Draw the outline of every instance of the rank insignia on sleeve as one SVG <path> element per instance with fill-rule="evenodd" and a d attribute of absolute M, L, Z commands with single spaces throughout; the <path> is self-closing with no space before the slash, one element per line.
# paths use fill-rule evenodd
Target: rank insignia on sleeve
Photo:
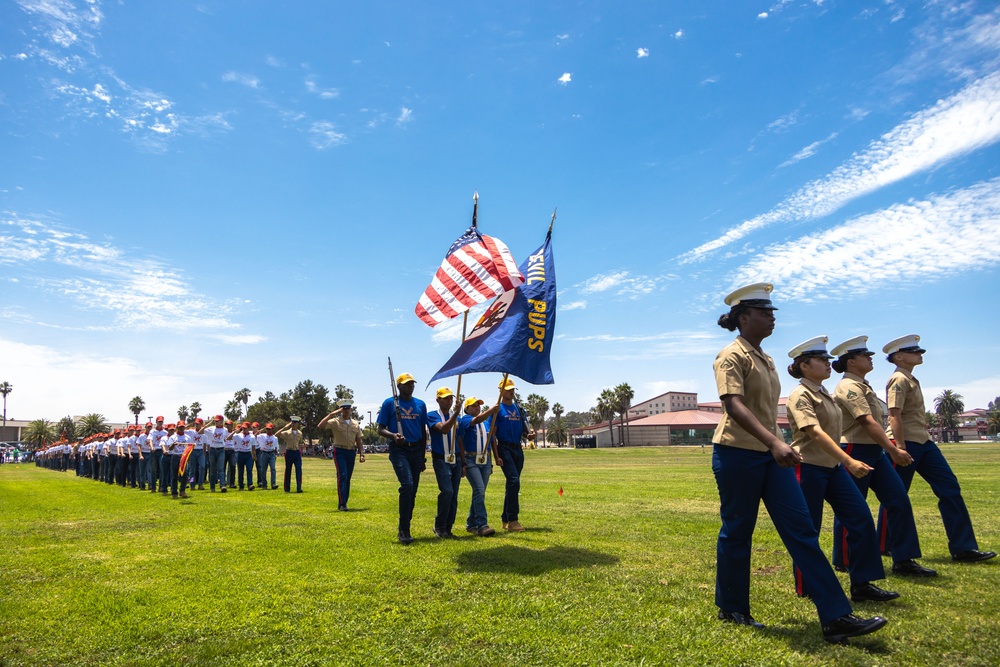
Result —
<path fill-rule="evenodd" d="M 847 399 L 853 399 L 858 397 L 858 395 L 855 391 L 851 390 L 849 390 L 846 396 Z"/>
<path fill-rule="evenodd" d="M 800 397 L 796 404 L 796 409 L 806 409 L 810 407 L 809 401 L 804 397 Z"/>
<path fill-rule="evenodd" d="M 731 369 L 735 366 L 732 361 L 728 359 L 724 359 L 720 365 L 720 370 L 727 370 Z"/>

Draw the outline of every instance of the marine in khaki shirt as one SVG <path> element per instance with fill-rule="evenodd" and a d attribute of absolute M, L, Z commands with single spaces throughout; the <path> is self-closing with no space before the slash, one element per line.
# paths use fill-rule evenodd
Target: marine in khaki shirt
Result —
<path fill-rule="evenodd" d="M 887 384 L 887 404 L 891 414 L 894 409 L 899 409 L 903 432 L 903 438 L 897 438 L 893 435 L 891 425 L 887 432 L 890 438 L 894 438 L 898 441 L 924 443 L 931 440 L 926 424 L 926 409 L 919 381 L 913 376 L 911 372 L 898 366 Z"/>
<path fill-rule="evenodd" d="M 839 442 L 846 444 L 848 443 L 881 445 L 866 430 L 863 424 L 856 420 L 868 414 L 880 425 L 884 425 L 884 414 L 882 406 L 870 384 L 863 378 L 850 372 L 845 372 L 835 390 L 835 399 L 842 412 L 843 431 Z"/>
<path fill-rule="evenodd" d="M 745 405 L 759 422 L 778 437 L 782 437 L 777 425 L 777 409 L 780 392 L 780 382 L 773 359 L 768 355 L 756 349 L 742 336 L 738 336 L 735 341 L 723 349 L 718 355 L 713 365 L 719 396 L 734 395 L 742 396 Z M 723 415 L 713 437 L 713 443 L 750 450 L 765 452 L 769 450 L 761 441 L 751 435 L 727 413 L 723 404 Z"/>
<path fill-rule="evenodd" d="M 809 426 L 817 426 L 831 438 L 835 438 L 841 432 L 842 424 L 841 410 L 825 387 L 802 377 L 799 385 L 793 389 L 788 398 L 786 409 L 790 427 L 793 433 L 792 446 L 798 450 L 802 457 L 803 463 L 825 467 L 836 467 L 840 462 L 810 436 L 805 429 Z"/>

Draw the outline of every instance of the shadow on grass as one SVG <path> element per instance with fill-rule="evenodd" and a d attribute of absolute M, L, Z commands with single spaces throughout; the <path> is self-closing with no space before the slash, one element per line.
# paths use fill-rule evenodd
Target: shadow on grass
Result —
<path fill-rule="evenodd" d="M 459 571 L 469 573 L 509 573 L 533 576 L 540 575 L 554 570 L 617 564 L 620 559 L 614 556 L 594 551 L 572 547 L 552 546 L 539 550 L 510 545 L 503 545 L 483 550 L 463 553 L 456 558 Z"/>
<path fill-rule="evenodd" d="M 820 629 L 815 625 L 780 626 L 769 625 L 762 633 L 780 638 L 786 641 L 793 650 L 814 654 L 822 652 L 832 646 L 836 646 L 869 654 L 882 656 L 892 654 L 892 650 L 884 640 L 876 635 L 871 635 L 853 638 L 839 644 L 833 645 L 822 639 L 820 635 L 813 634 Z"/>

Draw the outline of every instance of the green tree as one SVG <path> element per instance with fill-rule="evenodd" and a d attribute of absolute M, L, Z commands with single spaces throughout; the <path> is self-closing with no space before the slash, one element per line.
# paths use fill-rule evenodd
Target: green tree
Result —
<path fill-rule="evenodd" d="M 89 437 L 110 430 L 110 426 L 103 415 L 99 413 L 90 413 L 80 418 L 77 424 L 77 435 L 84 437 Z"/>
<path fill-rule="evenodd" d="M 0 384 L 0 394 L 2 394 L 3 400 L 3 437 L 7 437 L 5 433 L 6 429 L 7 413 L 6 408 L 7 398 L 10 393 L 12 393 L 12 386 L 9 382 L 5 381 Z"/>
<path fill-rule="evenodd" d="M 547 399 L 540 395 L 532 393 L 528 395 L 525 404 L 530 427 L 535 431 L 534 443 L 537 446 L 538 437 L 545 423 L 545 415 L 550 407 Z"/>
<path fill-rule="evenodd" d="M 604 389 L 598 398 L 595 410 L 599 420 L 599 423 L 608 422 L 609 433 L 611 440 L 611 445 L 614 446 L 614 435 L 613 424 L 614 416 L 616 412 L 617 398 L 613 389 Z"/>
<path fill-rule="evenodd" d="M 249 414 L 247 413 L 248 407 L 248 403 L 251 395 L 251 391 L 247 388 L 242 388 L 234 393 L 234 400 L 235 400 L 243 404 L 244 408 L 244 414 Z"/>
<path fill-rule="evenodd" d="M 314 426 L 330 412 L 331 402 L 328 389 L 321 384 L 317 384 L 308 379 L 298 383 L 288 394 L 284 412 L 281 416 L 286 420 L 293 414 L 301 417 L 303 421 L 303 436 L 311 439 L 319 436 Z"/>
<path fill-rule="evenodd" d="M 963 397 L 951 390 L 946 389 L 934 399 L 935 411 L 938 416 L 942 426 L 948 428 L 953 429 L 957 428 L 957 422 L 956 417 L 962 413 L 965 409 Z"/>
<path fill-rule="evenodd" d="M 338 401 L 345 399 L 354 399 L 354 391 L 342 384 L 338 384 L 334 389 L 334 398 L 331 404 L 331 409 Z M 360 414 L 355 407 L 352 407 L 352 418 L 360 421 Z M 324 416 L 323 414 L 320 419 Z"/>
<path fill-rule="evenodd" d="M 248 407 L 246 413 L 246 420 L 252 422 L 256 422 L 263 424 L 280 416 L 283 412 L 287 412 L 284 406 L 285 401 L 280 399 L 270 391 L 266 391 L 264 395 L 258 397 L 257 401 Z"/>
<path fill-rule="evenodd" d="M 187 405 L 181 405 L 177 411 L 178 419 L 186 423 L 189 415 L 189 410 Z"/>
<path fill-rule="evenodd" d="M 76 439 L 76 424 L 70 416 L 66 416 L 58 421 L 55 427 L 55 432 L 61 437 L 63 436 L 71 441 Z"/>
<path fill-rule="evenodd" d="M 135 396 L 130 401 L 128 407 L 129 411 L 135 415 L 135 423 L 138 424 L 138 416 L 146 407 L 144 400 L 139 396 Z"/>
<path fill-rule="evenodd" d="M 189 415 L 191 419 L 197 419 L 199 414 L 204 410 L 199 402 L 192 402 L 189 408 L 190 415 Z"/>
<path fill-rule="evenodd" d="M 554 415 L 554 420 L 550 428 L 546 428 L 546 439 L 550 442 L 555 442 L 557 446 L 561 446 L 568 440 L 567 435 L 567 431 L 563 423 L 561 418 L 565 411 L 564 407 L 558 402 L 551 407 Z"/>
<path fill-rule="evenodd" d="M 223 413 L 226 418 L 235 421 L 239 421 L 242 414 L 240 402 L 234 398 L 226 403 Z"/>
<path fill-rule="evenodd" d="M 634 391 L 628 383 L 622 383 L 614 388 L 615 404 L 615 408 L 620 416 L 620 422 L 619 441 L 625 445 L 625 438 L 622 433 L 628 431 L 624 429 L 628 418 L 628 412 L 631 406 L 631 402 L 634 397 Z"/>
<path fill-rule="evenodd" d="M 35 449 L 41 448 L 48 443 L 53 442 L 57 437 L 54 426 L 52 423 L 44 419 L 38 419 L 29 423 L 22 435 L 22 440 L 27 442 L 33 444 Z"/>

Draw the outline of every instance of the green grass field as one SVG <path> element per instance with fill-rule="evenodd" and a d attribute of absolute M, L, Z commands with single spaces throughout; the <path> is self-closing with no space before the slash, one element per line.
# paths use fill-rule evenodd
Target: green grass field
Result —
<path fill-rule="evenodd" d="M 952 564 L 933 494 L 919 477 L 911 490 L 926 564 L 942 574 L 931 581 L 889 577 L 886 586 L 903 594 L 895 603 L 855 605 L 858 614 L 884 614 L 891 622 L 883 631 L 839 647 L 824 643 L 812 603 L 794 596 L 790 561 L 762 508 L 754 545 L 753 614 L 769 628 L 755 631 L 717 622 L 713 598 L 718 499 L 710 468 L 710 448 L 526 451 L 521 518 L 528 532 L 479 539 L 461 531 L 471 492 L 463 480 L 456 540 L 438 540 L 431 534 L 437 491 L 431 468 L 422 477 L 413 527 L 413 545 L 396 543 L 397 484 L 384 454 L 356 467 L 349 513 L 336 512 L 335 469 L 329 461 L 305 460 L 304 495 L 276 491 L 212 494 L 206 490 L 180 502 L 25 465 L 0 465 L 0 544 L 4 550 L 0 589 L 0 665 L 325 665 L 329 664 L 528 665 L 1000 665 L 1000 559 L 979 565 Z M 982 548 L 1000 549 L 1000 444 L 945 445 L 945 452 L 960 478 Z M 491 524 L 498 528 L 504 477 L 496 469 L 486 496 Z M 828 516 L 821 541 L 828 552 L 832 517 Z"/>

